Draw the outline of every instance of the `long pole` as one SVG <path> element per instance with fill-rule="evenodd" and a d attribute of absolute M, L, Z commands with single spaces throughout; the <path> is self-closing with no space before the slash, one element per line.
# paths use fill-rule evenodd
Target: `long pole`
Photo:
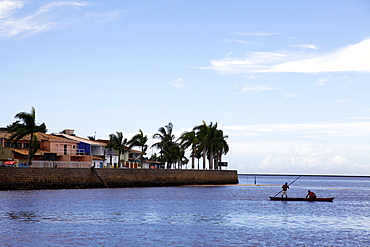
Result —
<path fill-rule="evenodd" d="M 297 178 L 288 185 L 290 186 L 292 184 L 302 176 L 300 176 Z M 284 190 L 280 190 L 274 197 L 275 197 Z"/>

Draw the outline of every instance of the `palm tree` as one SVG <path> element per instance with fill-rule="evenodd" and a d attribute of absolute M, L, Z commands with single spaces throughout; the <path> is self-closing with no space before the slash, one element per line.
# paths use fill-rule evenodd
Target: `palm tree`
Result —
<path fill-rule="evenodd" d="M 166 151 L 164 154 L 164 159 L 167 163 L 167 168 L 172 168 L 172 166 L 173 164 L 175 169 L 177 164 L 179 165 L 184 156 L 184 151 L 177 142 L 172 142 L 171 144 L 166 146 Z"/>
<path fill-rule="evenodd" d="M 30 142 L 28 156 L 28 165 L 32 167 L 32 162 L 33 158 L 39 147 L 38 144 L 38 140 L 35 134 L 36 132 L 46 133 L 47 131 L 45 123 L 38 125 L 36 123 L 36 112 L 33 106 L 30 113 L 24 112 L 16 113 L 15 118 L 20 119 L 12 123 L 11 125 L 7 126 L 7 130 L 12 134 L 9 140 L 15 141 L 15 143 L 26 136 L 30 136 Z"/>
<path fill-rule="evenodd" d="M 161 157 L 158 157 L 157 153 L 153 153 L 150 157 L 149 160 L 154 161 L 161 161 Z"/>
<path fill-rule="evenodd" d="M 175 143 L 174 141 L 175 137 L 172 133 L 173 127 L 173 125 L 174 124 L 170 123 L 164 127 L 159 128 L 158 133 L 154 134 L 153 137 L 155 139 L 159 139 L 160 141 L 152 145 L 152 147 L 156 147 L 160 150 L 161 158 L 161 165 L 163 162 L 167 162 L 167 168 L 171 168 L 171 165 L 173 161 L 173 154 L 170 153 L 176 151 Z"/>
<path fill-rule="evenodd" d="M 199 161 L 201 157 L 202 159 L 202 152 L 200 150 L 196 149 L 196 151 L 195 155 L 194 155 L 197 160 L 197 168 L 199 171 L 200 167 Z"/>
<path fill-rule="evenodd" d="M 212 125 L 212 121 L 208 127 L 208 133 L 207 144 L 209 159 L 209 169 L 212 170 L 214 169 L 214 158 L 215 150 L 218 144 L 217 141 L 217 136 L 218 132 L 217 127 L 217 123 L 214 125 Z"/>
<path fill-rule="evenodd" d="M 110 141 L 106 146 L 106 148 L 111 149 L 118 151 L 118 167 L 120 167 L 120 157 L 123 150 L 123 154 L 125 153 L 125 149 L 127 149 L 127 147 L 126 147 L 128 144 L 127 138 L 123 138 L 123 136 L 122 132 L 116 132 L 116 134 L 111 134 L 109 135 L 110 139 Z"/>
<path fill-rule="evenodd" d="M 215 151 L 215 160 L 216 164 L 214 168 L 219 169 L 218 165 L 222 160 L 222 156 L 223 154 L 227 154 L 229 150 L 229 147 L 226 140 L 228 139 L 228 136 L 223 134 L 223 132 L 222 130 L 218 130 L 215 140 L 215 148 L 214 153 Z"/>
<path fill-rule="evenodd" d="M 133 147 L 140 147 L 141 149 L 141 166 L 143 170 L 144 164 L 144 156 L 148 147 L 147 143 L 148 139 L 149 138 L 145 135 L 144 137 L 143 131 L 140 129 L 139 128 L 139 133 L 132 137 L 132 138 L 128 143 L 130 149 Z"/>
<path fill-rule="evenodd" d="M 177 156 L 178 162 L 177 160 L 178 165 L 178 169 L 184 169 L 182 168 L 185 164 L 187 169 L 187 164 L 189 161 L 190 160 L 185 157 L 185 150 L 181 145 L 177 144 L 178 148 Z"/>
<path fill-rule="evenodd" d="M 208 127 L 205 121 L 203 121 L 203 124 L 195 127 L 194 126 L 193 131 L 195 131 L 197 138 L 199 142 L 197 149 L 202 152 L 203 158 L 203 170 L 207 169 L 206 168 L 206 161 L 208 145 L 209 133 L 209 125 Z"/>
<path fill-rule="evenodd" d="M 197 149 L 197 145 L 199 144 L 199 140 L 197 138 L 195 131 L 190 131 L 188 132 L 183 132 L 179 138 L 180 144 L 184 149 L 188 149 L 186 148 L 191 147 L 191 155 L 190 153 L 192 160 L 192 169 L 196 168 L 195 167 L 194 162 L 195 164 L 195 157 Z"/>
<path fill-rule="evenodd" d="M 223 135 L 223 131 L 217 129 L 217 123 L 213 125 L 212 121 L 208 126 L 204 120 L 203 123 L 204 124 L 194 127 L 193 131 L 195 131 L 198 141 L 199 139 L 198 150 L 202 152 L 203 158 L 203 169 L 205 169 L 206 156 L 209 160 L 209 169 L 212 170 L 214 169 L 215 156 L 216 154 L 216 158 L 221 155 L 227 153 L 229 149 L 226 140 L 228 137 Z"/>

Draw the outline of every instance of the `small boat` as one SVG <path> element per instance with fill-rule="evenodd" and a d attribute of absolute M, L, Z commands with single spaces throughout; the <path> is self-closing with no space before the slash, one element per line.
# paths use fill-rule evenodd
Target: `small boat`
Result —
<path fill-rule="evenodd" d="M 279 197 L 270 197 L 270 200 L 279 201 L 316 201 L 331 202 L 333 201 L 335 197 L 325 198 L 297 198 L 287 197 L 289 198 L 283 197 L 285 198 Z"/>

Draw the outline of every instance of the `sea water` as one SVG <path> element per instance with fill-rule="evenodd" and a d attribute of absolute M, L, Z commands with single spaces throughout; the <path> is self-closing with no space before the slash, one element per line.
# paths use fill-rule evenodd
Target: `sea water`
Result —
<path fill-rule="evenodd" d="M 239 184 L 227 186 L 192 186 L 101 189 L 0 191 L 0 246 L 190 246 L 370 246 L 370 177 L 324 177 L 302 176 L 290 186 L 289 197 L 305 197 L 308 189 L 314 191 L 318 197 L 335 197 L 334 202 L 294 202 L 270 201 L 268 196 L 274 196 L 280 191 L 283 183 L 293 181 L 298 177 L 290 176 L 265 176 L 239 175 Z"/>

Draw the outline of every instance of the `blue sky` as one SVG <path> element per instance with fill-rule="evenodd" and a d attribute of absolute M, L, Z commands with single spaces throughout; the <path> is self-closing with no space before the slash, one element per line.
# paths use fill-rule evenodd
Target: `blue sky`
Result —
<path fill-rule="evenodd" d="M 0 2 L 0 79 L 3 105 L 0 109 L 0 127 L 13 123 L 15 113 L 36 109 L 38 123 L 45 122 L 50 133 L 72 128 L 82 137 L 95 135 L 106 140 L 111 132 L 122 131 L 128 139 L 141 129 L 150 137 L 161 127 L 172 121 L 177 138 L 184 130 L 189 130 L 203 121 L 216 123 L 229 137 L 230 152 L 224 158 L 230 165 L 229 169 L 236 169 L 241 173 L 343 174 L 370 175 L 370 88 L 369 84 L 370 62 L 370 2 L 353 0 L 303 1 L 150 0 L 130 1 L 115 0 L 95 1 L 4 0 Z"/>

